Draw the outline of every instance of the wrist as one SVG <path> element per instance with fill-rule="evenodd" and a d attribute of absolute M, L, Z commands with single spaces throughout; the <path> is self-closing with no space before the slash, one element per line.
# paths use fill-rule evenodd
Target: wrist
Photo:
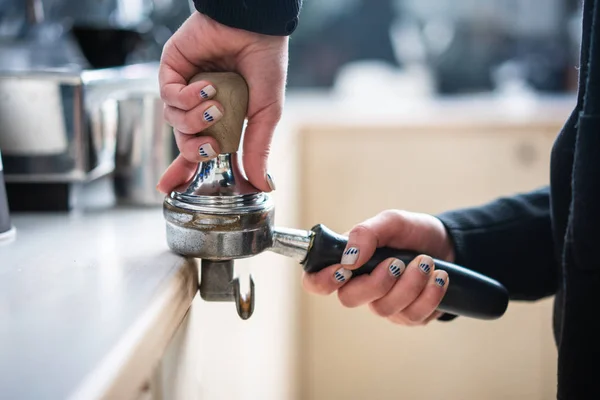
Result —
<path fill-rule="evenodd" d="M 440 219 L 434 216 L 433 217 L 438 230 L 441 237 L 442 248 L 440 251 L 442 259 L 447 262 L 454 263 L 456 259 L 456 253 L 452 239 L 450 234 L 446 227 Z"/>

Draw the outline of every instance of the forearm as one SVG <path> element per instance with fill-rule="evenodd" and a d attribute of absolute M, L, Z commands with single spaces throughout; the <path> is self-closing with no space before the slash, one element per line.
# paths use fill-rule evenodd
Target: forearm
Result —
<path fill-rule="evenodd" d="M 285 36 L 290 35 L 297 27 L 299 14 L 302 4 L 302 0 L 193 0 L 196 10 L 220 23 L 231 27 L 268 35 Z"/>
<path fill-rule="evenodd" d="M 455 247 L 455 262 L 467 268 L 480 272 L 497 280 L 506 286 L 512 300 L 536 300 L 554 294 L 557 286 L 557 269 L 551 228 L 549 194 L 548 187 L 532 192 L 512 197 L 501 198 L 482 206 L 446 212 L 438 216 L 446 227 Z"/>

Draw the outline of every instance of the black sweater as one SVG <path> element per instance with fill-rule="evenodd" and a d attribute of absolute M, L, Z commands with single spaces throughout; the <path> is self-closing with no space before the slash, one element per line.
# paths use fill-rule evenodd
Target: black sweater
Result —
<path fill-rule="evenodd" d="M 194 4 L 196 9 L 203 14 L 225 25 L 267 35 L 286 36 L 294 32 L 297 26 L 302 0 L 194 0 Z"/>
<path fill-rule="evenodd" d="M 511 197 L 502 198 L 481 206 L 446 212 L 438 216 L 447 228 L 456 248 L 456 263 L 485 274 L 498 280 L 508 288 L 512 300 L 533 301 L 555 294 L 554 330 L 558 353 L 558 399 L 600 399 L 600 387 L 595 381 L 600 371 L 597 362 L 600 358 L 600 326 L 597 320 L 597 314 L 600 307 L 600 259 L 594 252 L 600 245 L 600 9 L 596 0 L 584 0 L 584 9 L 578 97 L 576 106 L 557 138 L 552 151 L 549 186 Z M 196 8 L 224 24 L 260 33 L 276 35 L 289 35 L 296 27 L 301 0 L 195 0 Z M 448 321 L 454 316 L 443 316 Z"/>

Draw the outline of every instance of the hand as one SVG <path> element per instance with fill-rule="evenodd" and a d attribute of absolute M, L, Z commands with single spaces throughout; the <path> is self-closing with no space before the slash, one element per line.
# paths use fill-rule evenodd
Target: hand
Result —
<path fill-rule="evenodd" d="M 436 270 L 433 260 L 430 256 L 423 254 L 416 257 L 407 267 L 398 259 L 388 259 L 379 264 L 370 274 L 366 274 L 350 279 L 353 270 L 359 268 L 370 259 L 378 247 L 389 247 L 422 252 L 449 262 L 454 262 L 454 250 L 442 222 L 431 215 L 392 210 L 388 210 L 355 226 L 348 234 L 348 243 L 340 264 L 332 265 L 314 274 L 304 273 L 303 285 L 306 290 L 314 294 L 328 295 L 337 290 L 339 299 L 343 306 L 353 308 L 368 304 L 372 312 L 395 323 L 406 325 L 424 325 L 437 318 L 442 314 L 436 310 L 450 283 L 446 271 Z"/>
<path fill-rule="evenodd" d="M 218 144 L 213 138 L 194 135 L 210 125 L 216 123 L 224 111 L 222 105 L 209 99 L 220 89 L 203 80 L 188 85 L 188 81 L 199 72 L 207 71 L 220 72 L 234 71 L 246 78 L 249 88 L 248 120 L 243 143 L 243 163 L 248 180 L 261 191 L 269 192 L 275 188 L 271 178 L 267 173 L 267 165 L 271 140 L 275 128 L 281 117 L 288 58 L 288 37 L 262 35 L 225 26 L 195 11 L 173 35 L 164 47 L 159 69 L 159 81 L 161 97 L 165 104 L 164 117 L 174 129 L 177 145 L 181 153 L 165 172 L 157 185 L 157 189 L 165 193 L 191 179 L 199 161 L 212 158 L 220 152 Z M 204 118 L 206 112 L 210 117 Z"/>

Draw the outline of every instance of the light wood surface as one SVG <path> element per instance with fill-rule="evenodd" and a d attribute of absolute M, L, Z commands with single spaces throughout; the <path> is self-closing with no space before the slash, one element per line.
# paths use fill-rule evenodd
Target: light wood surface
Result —
<path fill-rule="evenodd" d="M 502 119 L 503 110 L 488 111 L 488 119 L 478 115 L 469 116 L 469 110 L 456 105 L 454 115 L 437 115 L 433 106 L 428 119 L 426 106 L 419 114 L 405 120 L 388 115 L 385 123 L 366 120 L 354 115 L 336 123 L 334 118 L 310 118 L 301 125 L 302 226 L 322 223 L 339 232 L 347 231 L 355 224 L 387 208 L 394 208 L 433 213 L 460 207 L 478 205 L 498 197 L 534 189 L 549 182 L 549 156 L 554 139 L 570 110 L 570 102 L 565 102 L 561 107 L 549 106 L 545 115 L 543 104 L 535 107 L 536 112 Z M 302 303 L 301 382 L 300 398 L 304 400 L 360 399 L 381 400 L 404 398 L 413 400 L 530 399 L 544 400 L 555 398 L 556 351 L 552 335 L 552 298 L 533 303 L 511 303 L 505 316 L 498 321 L 482 321 L 460 318 L 450 323 L 437 323 L 421 328 L 408 328 L 394 325 L 370 313 L 367 308 L 347 309 L 340 304 L 335 294 L 327 297 L 304 294 Z"/>

